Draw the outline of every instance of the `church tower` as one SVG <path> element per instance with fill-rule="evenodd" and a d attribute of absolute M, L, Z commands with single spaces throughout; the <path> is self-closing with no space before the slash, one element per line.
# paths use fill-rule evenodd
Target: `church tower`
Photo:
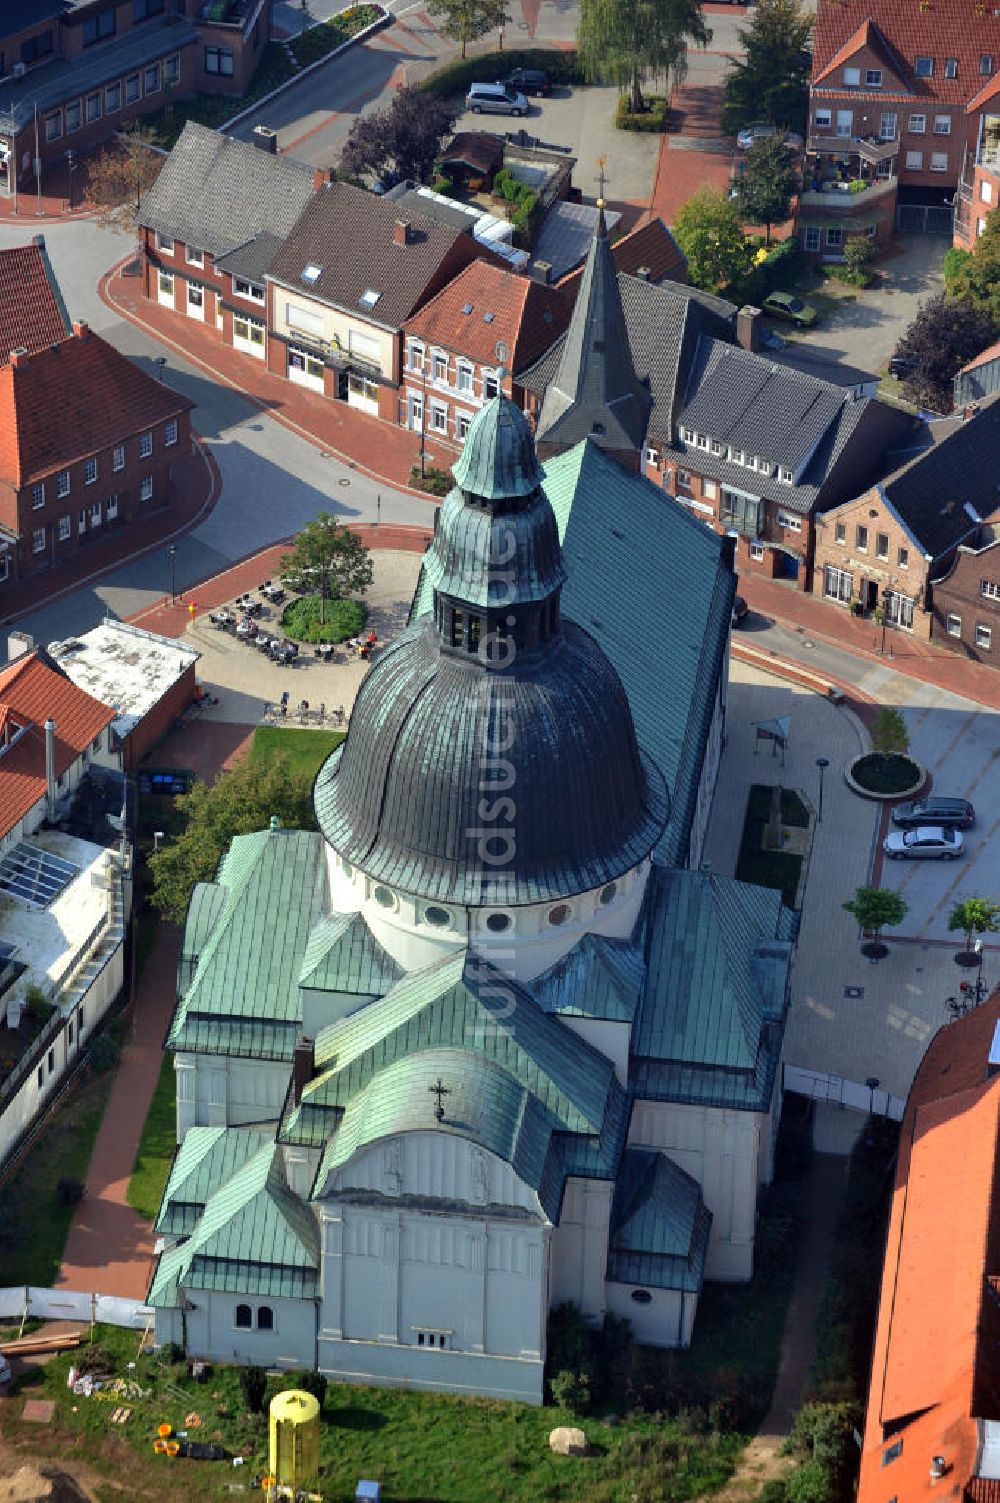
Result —
<path fill-rule="evenodd" d="M 588 437 L 630 470 L 638 472 L 653 398 L 637 375 L 631 357 L 627 329 L 606 225 L 602 172 L 597 223 L 584 267 L 574 310 L 563 347 L 558 370 L 543 399 L 536 432 L 537 452 L 543 461 Z"/>

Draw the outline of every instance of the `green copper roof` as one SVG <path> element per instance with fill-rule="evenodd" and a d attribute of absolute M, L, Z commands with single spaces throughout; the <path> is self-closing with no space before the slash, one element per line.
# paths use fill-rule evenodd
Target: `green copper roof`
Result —
<path fill-rule="evenodd" d="M 530 428 L 522 412 L 511 400 L 501 394 L 486 403 L 471 423 L 459 458 L 452 468 L 457 485 L 463 490 L 488 500 L 504 499 L 529 495 L 541 483 L 543 472 L 537 458 Z"/>
<path fill-rule="evenodd" d="M 700 871 L 671 870 L 654 862 L 647 895 L 647 976 L 632 1039 L 634 1095 L 763 1109 L 768 1105 L 783 1033 L 792 928 L 778 892 Z"/>
<path fill-rule="evenodd" d="M 546 600 L 563 584 L 566 575 L 561 556 L 557 527 L 550 503 L 538 485 L 530 497 L 518 500 L 516 506 L 485 508 L 469 501 L 456 486 L 442 503 L 430 549 L 437 564 L 436 582 L 440 593 L 479 608 L 513 609 L 526 603 Z"/>
<path fill-rule="evenodd" d="M 193 895 L 183 945 L 194 972 L 178 1003 L 166 1045 L 175 1049 L 287 1059 L 302 1012 L 297 980 L 312 928 L 321 913 L 325 889 L 325 866 L 322 837 L 318 833 L 278 829 L 236 837 L 221 863 L 216 884 L 201 884 Z"/>
<path fill-rule="evenodd" d="M 704 1204 L 698 1182 L 663 1154 L 630 1148 L 624 1155 L 613 1199 L 607 1278 L 613 1282 L 698 1293 L 701 1289 L 712 1217 Z"/>
<path fill-rule="evenodd" d="M 586 933 L 566 956 L 530 983 L 530 990 L 541 1008 L 548 1013 L 632 1023 L 638 1004 L 644 975 L 644 964 L 640 950 L 630 942 Z"/>
<path fill-rule="evenodd" d="M 196 1126 L 189 1129 L 176 1153 L 154 1228 L 156 1232 L 174 1236 L 188 1236 L 194 1228 L 208 1200 L 227 1179 L 273 1140 L 273 1131 Z"/>
<path fill-rule="evenodd" d="M 313 990 L 372 996 L 378 996 L 389 990 L 404 974 L 403 969 L 375 938 L 360 913 L 327 915 L 319 921 L 310 935 L 299 974 L 299 986 Z"/>
<path fill-rule="evenodd" d="M 562 612 L 592 635 L 610 659 L 626 691 L 639 744 L 665 779 L 671 795 L 671 814 L 657 847 L 664 860 L 676 866 L 686 863 L 700 776 L 728 644 L 735 577 L 726 560 L 726 542 L 644 478 L 632 474 L 590 442 L 546 461 L 544 487 L 557 517 L 567 578 L 561 594 Z M 441 566 L 430 552 L 426 556 L 411 611 L 411 620 L 431 612 Z"/>
<path fill-rule="evenodd" d="M 151 1304 L 176 1304 L 178 1284 L 188 1288 L 225 1289 L 235 1292 L 307 1297 L 316 1293 L 319 1246 L 318 1227 L 309 1207 L 290 1191 L 284 1177 L 281 1151 L 272 1140 L 211 1195 L 190 1238 L 161 1259 L 150 1290 Z"/>

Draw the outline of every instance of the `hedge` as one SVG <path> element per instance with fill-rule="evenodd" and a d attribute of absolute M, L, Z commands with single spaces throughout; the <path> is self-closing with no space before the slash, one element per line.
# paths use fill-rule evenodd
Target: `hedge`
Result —
<path fill-rule="evenodd" d="M 647 108 L 641 112 L 631 112 L 629 95 L 621 95 L 616 108 L 614 122 L 616 129 L 645 133 L 663 133 L 667 128 L 669 112 L 669 101 L 667 97 L 651 95 L 646 97 Z"/>
<path fill-rule="evenodd" d="M 802 265 L 802 251 L 797 237 L 793 236 L 783 241 L 776 242 L 769 248 L 766 258 L 753 266 L 739 279 L 724 289 L 721 295 L 740 305 L 748 303 L 757 306 L 773 291 L 780 288 L 784 290 L 789 280 L 796 276 Z"/>
<path fill-rule="evenodd" d="M 576 50 L 554 51 L 538 48 L 527 48 L 484 53 L 448 64 L 434 72 L 417 87 L 445 99 L 465 94 L 472 83 L 504 78 L 518 68 L 544 69 L 554 84 L 575 84 L 583 81 L 578 65 Z"/>

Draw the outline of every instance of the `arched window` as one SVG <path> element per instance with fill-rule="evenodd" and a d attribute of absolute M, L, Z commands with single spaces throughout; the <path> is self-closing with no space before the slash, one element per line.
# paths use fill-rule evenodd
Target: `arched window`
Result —
<path fill-rule="evenodd" d="M 247 1304 L 237 1304 L 235 1312 L 235 1327 L 243 1329 L 248 1329 L 252 1327 L 252 1312 L 251 1307 Z"/>
<path fill-rule="evenodd" d="M 274 1326 L 274 1317 L 272 1308 L 265 1305 L 260 1305 L 257 1311 L 257 1326 L 258 1330 L 273 1330 Z"/>

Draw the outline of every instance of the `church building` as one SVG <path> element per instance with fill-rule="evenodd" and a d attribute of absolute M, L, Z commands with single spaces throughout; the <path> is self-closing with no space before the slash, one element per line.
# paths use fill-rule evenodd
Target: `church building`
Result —
<path fill-rule="evenodd" d="M 589 438 L 541 462 L 525 415 L 500 395 L 473 421 L 422 570 L 409 623 L 361 684 L 346 736 L 315 781 L 316 833 L 273 828 L 233 840 L 215 879 L 192 893 L 168 1045 L 176 1057 L 178 1149 L 156 1225 L 164 1245 L 150 1287 L 158 1342 L 180 1341 L 192 1357 L 317 1370 L 337 1379 L 542 1401 L 547 1312 L 570 1300 L 591 1317 L 627 1316 L 639 1341 L 666 1346 L 689 1343 L 703 1280 L 751 1276 L 757 1188 L 770 1177 L 794 919 L 775 892 L 716 876 L 698 864 L 724 730 L 728 631 L 735 583 L 727 544 Z"/>

